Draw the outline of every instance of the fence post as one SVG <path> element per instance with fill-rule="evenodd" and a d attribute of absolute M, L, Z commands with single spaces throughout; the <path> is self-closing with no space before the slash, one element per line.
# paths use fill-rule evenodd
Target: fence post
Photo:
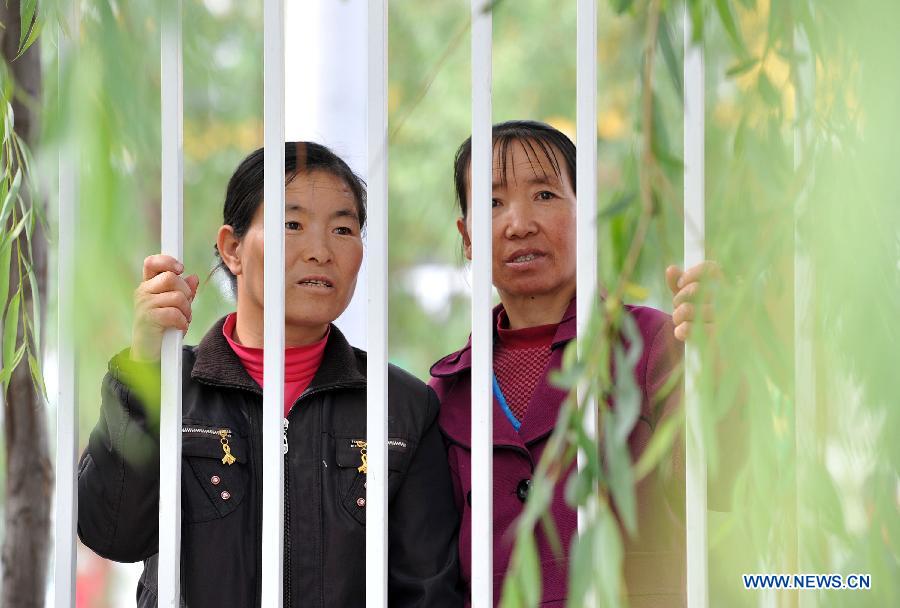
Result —
<path fill-rule="evenodd" d="M 795 525 L 797 530 L 796 563 L 797 572 L 811 572 L 815 570 L 808 560 L 809 551 L 807 530 L 815 530 L 818 514 L 803 503 L 804 480 L 810 480 L 815 473 L 814 466 L 821 454 L 817 442 L 817 428 L 816 361 L 814 343 L 814 313 L 815 273 L 807 244 L 803 242 L 805 216 L 808 208 L 807 189 L 803 188 L 795 201 L 794 214 L 794 301 L 795 449 L 797 475 Z M 798 169 L 803 161 L 802 153 L 811 136 L 809 115 L 813 112 L 815 77 L 815 58 L 811 56 L 809 41 L 800 27 L 795 32 L 797 53 L 806 56 L 808 63 L 798 71 L 797 85 L 799 90 L 795 91 L 797 124 L 794 131 L 794 170 Z M 797 594 L 796 604 L 801 608 L 814 608 L 818 605 L 816 592 Z M 807 520 L 815 523 L 806 525 Z"/>
<path fill-rule="evenodd" d="M 577 220 L 576 224 L 577 272 L 577 340 L 578 358 L 582 359 L 584 352 L 583 340 L 597 296 L 597 94 L 597 21 L 596 0 L 578 0 L 577 15 L 576 143 L 578 147 L 576 162 L 576 178 Z M 583 423 L 588 437 L 595 439 L 597 435 L 597 423 L 596 400 L 592 398 L 584 403 Z M 593 496 L 589 504 L 578 509 L 578 531 L 582 532 L 590 515 L 597 509 Z M 587 463 L 587 457 L 583 450 L 578 451 L 578 470 L 583 470 Z M 583 383 L 577 387 L 577 399 L 580 404 L 589 387 Z"/>
<path fill-rule="evenodd" d="M 180 605 L 181 474 L 181 444 L 182 392 L 181 387 L 182 351 L 182 335 L 180 330 L 171 329 L 164 332 L 161 349 L 161 386 L 158 587 L 159 606 L 176 607 Z M 183 199 L 183 91 L 182 68 L 182 0 L 167 0 L 162 3 L 161 40 L 161 196 L 162 207 L 161 230 L 161 252 L 180 260 L 183 258 L 182 223 Z"/>
<path fill-rule="evenodd" d="M 60 608 L 75 606 L 77 553 L 76 549 L 78 433 L 78 412 L 74 328 L 75 316 L 74 311 L 75 239 L 77 216 L 77 197 L 76 156 L 68 131 L 59 149 L 58 204 L 58 250 L 57 254 L 58 302 L 58 335 L 57 354 L 58 376 L 56 426 L 54 544 L 54 605 Z M 79 21 L 77 0 L 72 0 L 65 15 L 69 30 L 68 35 L 60 28 L 58 52 L 59 71 L 58 80 L 63 83 L 63 70 L 68 68 L 68 62 L 77 46 Z"/>
<path fill-rule="evenodd" d="M 388 344 L 388 181 L 387 100 L 387 39 L 388 17 L 386 0 L 370 0 L 368 4 L 368 77 L 367 113 L 368 137 L 368 213 L 369 229 L 367 234 L 368 276 L 367 428 L 368 462 L 366 481 L 366 608 L 383 608 L 387 606 L 388 537 L 387 532 L 387 405 L 388 401 L 387 378 Z"/>
<path fill-rule="evenodd" d="M 471 596 L 473 608 L 487 608 L 493 605 L 492 437 L 493 429 L 493 412 L 492 377 L 493 372 L 492 285 L 492 256 L 491 207 L 488 203 L 492 197 L 492 25 L 491 4 L 490 0 L 471 0 L 472 31 L 471 39 L 472 120 L 471 201 L 468 212 L 472 217 L 472 268 L 473 274 L 472 321 L 471 413 L 472 474 L 472 557 Z"/>
<path fill-rule="evenodd" d="M 262 604 L 266 608 L 281 608 L 283 604 L 284 492 L 284 461 L 283 444 L 287 433 L 284 416 L 284 348 L 285 288 L 284 222 L 285 212 L 284 68 L 284 0 L 264 0 L 264 235 L 266 246 L 264 261 L 264 299 L 265 305 L 264 348 L 263 424 L 262 435 L 263 447 Z"/>
<path fill-rule="evenodd" d="M 684 231 L 684 267 L 688 268 L 704 260 L 705 220 L 705 80 L 702 42 L 694 43 L 689 9 L 685 6 L 684 13 Z M 707 479 L 706 458 L 702 435 L 701 404 L 695 381 L 699 373 L 699 358 L 695 346 L 689 343 L 685 347 L 686 475 L 687 604 L 693 608 L 706 608 L 708 604 L 707 501 Z"/>

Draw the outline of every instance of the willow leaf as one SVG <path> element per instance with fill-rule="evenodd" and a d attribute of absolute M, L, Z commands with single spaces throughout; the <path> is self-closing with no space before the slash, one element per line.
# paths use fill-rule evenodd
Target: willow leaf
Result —
<path fill-rule="evenodd" d="M 29 39 L 33 42 L 32 33 L 37 27 L 36 16 L 37 0 L 22 0 L 20 6 L 20 34 L 18 46 L 18 55 L 20 56 L 28 47 L 30 43 L 26 44 Z"/>
<path fill-rule="evenodd" d="M 758 65 L 759 61 L 759 57 L 751 57 L 747 59 L 739 61 L 727 69 L 726 76 L 731 77 L 735 77 L 746 73 Z"/>
<path fill-rule="evenodd" d="M 659 43 L 667 70 L 667 72 L 679 97 L 683 96 L 683 71 L 673 43 L 672 29 L 668 20 L 663 13 L 660 17 L 659 32 Z"/>
<path fill-rule="evenodd" d="M 511 569 L 504 582 L 501 606 L 503 608 L 536 608 L 541 600 L 541 580 L 540 563 L 533 533 L 520 534 L 516 543 L 511 560 Z"/>
<path fill-rule="evenodd" d="M 42 370 L 40 364 L 35 356 L 30 352 L 28 352 L 28 362 L 31 375 L 34 385 L 39 391 L 41 395 L 44 399 L 47 399 L 47 391 L 43 376 Z"/>
<path fill-rule="evenodd" d="M 623 604 L 622 565 L 623 557 L 623 543 L 616 520 L 608 509 L 603 508 L 600 514 L 593 545 L 593 558 L 599 566 L 596 570 L 598 576 L 596 580 L 596 588 L 601 599 L 601 605 L 607 608 L 620 608 Z"/>
<path fill-rule="evenodd" d="M 0 306 L 5 306 L 8 297 L 10 274 L 11 266 L 10 268 L 12 240 L 5 240 L 0 247 Z"/>
<path fill-rule="evenodd" d="M 17 199 L 19 190 L 21 185 L 22 175 L 21 170 L 17 170 L 10 186 L 4 197 L 2 207 L 0 207 L 0 226 L 5 226 L 6 221 Z"/>
<path fill-rule="evenodd" d="M 6 393 L 12 374 L 20 363 L 26 350 L 26 346 L 23 342 L 7 362 L 5 359 L 1 374 L 0 375 L 0 383 L 2 386 L 4 394 Z"/>
<path fill-rule="evenodd" d="M 684 420 L 682 415 L 673 415 L 666 418 L 655 428 L 647 445 L 641 454 L 634 468 L 635 478 L 639 481 L 645 477 L 669 454 Z"/>
<path fill-rule="evenodd" d="M 611 494 L 617 510 L 628 533 L 633 535 L 637 530 L 637 520 L 636 495 L 634 485 L 634 474 L 627 442 L 623 443 L 617 440 L 611 431 L 612 425 L 607 425 L 604 430 L 606 465 L 608 482 Z"/>
<path fill-rule="evenodd" d="M 11 361 L 14 354 L 17 339 L 17 335 L 21 297 L 21 287 L 12 297 L 6 310 L 4 321 L 3 337 L 2 338 L 3 348 L 2 352 L 4 365 Z"/>
<path fill-rule="evenodd" d="M 691 19 L 692 29 L 692 43 L 697 44 L 703 41 L 704 35 L 704 2 L 701 0 L 688 0 L 688 5 Z"/>
<path fill-rule="evenodd" d="M 633 6 L 634 0 L 614 0 L 613 7 L 616 13 L 620 15 L 627 11 Z"/>
<path fill-rule="evenodd" d="M 592 525 L 583 532 L 575 536 L 570 558 L 569 587 L 569 605 L 576 606 L 586 606 L 585 598 L 588 590 L 594 578 L 594 565 L 592 559 L 593 554 L 594 538 L 596 534 L 596 526 Z"/>
<path fill-rule="evenodd" d="M 746 47 L 736 22 L 731 5 L 729 0 L 715 0 L 715 4 L 721 21 L 731 41 L 739 55 L 743 56 L 747 54 Z"/>
<path fill-rule="evenodd" d="M 37 282 L 37 278 L 33 267 L 29 264 L 26 270 L 29 282 L 32 304 L 31 332 L 34 345 L 36 352 L 41 353 L 41 308 L 40 293 Z"/>

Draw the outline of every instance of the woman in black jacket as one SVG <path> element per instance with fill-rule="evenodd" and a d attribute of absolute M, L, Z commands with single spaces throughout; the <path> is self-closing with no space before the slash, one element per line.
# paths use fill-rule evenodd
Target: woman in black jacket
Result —
<path fill-rule="evenodd" d="M 364 606 L 366 382 L 365 353 L 350 346 L 333 323 L 350 302 L 362 257 L 361 233 L 365 224 L 365 186 L 341 159 L 321 145 L 286 144 L 286 250 L 285 519 L 285 606 L 338 607 Z M 230 180 L 216 246 L 221 269 L 232 280 L 238 311 L 214 324 L 199 345 L 183 349 L 182 508 L 182 597 L 190 608 L 260 605 L 262 467 L 261 463 L 263 294 L 263 149 L 247 156 Z M 187 331 L 199 278 L 185 275 L 181 262 L 158 254 L 144 260 L 143 281 L 135 292 L 135 320 L 131 347 L 112 359 L 102 387 L 102 412 L 80 464 L 78 532 L 83 542 L 101 556 L 118 561 L 145 561 L 137 595 L 137 606 L 156 606 L 159 478 L 159 357 L 162 332 L 172 327 Z M 461 606 L 455 536 L 457 521 L 445 453 L 436 423 L 438 402 L 432 389 L 393 365 L 389 370 L 389 542 L 388 589 L 390 606 Z"/>

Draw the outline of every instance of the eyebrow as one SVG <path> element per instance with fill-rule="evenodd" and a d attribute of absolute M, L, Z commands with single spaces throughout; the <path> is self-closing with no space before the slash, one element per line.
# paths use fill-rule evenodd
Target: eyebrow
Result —
<path fill-rule="evenodd" d="M 359 221 L 359 216 L 356 210 L 349 208 L 343 208 L 332 213 L 329 219 L 346 218 L 351 218 Z M 286 211 L 297 211 L 297 212 L 309 214 L 310 210 L 300 205 L 290 204 L 286 206 Z"/>
<path fill-rule="evenodd" d="M 526 179 L 522 180 L 525 185 L 538 185 L 559 186 L 560 180 L 556 179 L 555 175 L 551 175 L 534 175 Z M 497 181 L 493 181 L 492 186 L 495 190 L 506 186 L 508 180 L 504 179 Z"/>
<path fill-rule="evenodd" d="M 358 213 L 354 210 L 347 208 L 338 210 L 331 215 L 331 219 L 342 218 L 346 217 L 354 219 L 359 221 Z"/>

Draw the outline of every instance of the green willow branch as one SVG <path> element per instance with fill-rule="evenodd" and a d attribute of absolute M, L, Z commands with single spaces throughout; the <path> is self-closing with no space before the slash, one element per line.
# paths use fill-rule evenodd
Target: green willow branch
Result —
<path fill-rule="evenodd" d="M 32 234 L 37 223 L 45 224 L 39 207 L 31 203 L 37 191 L 32 174 L 32 165 L 27 147 L 15 131 L 15 119 L 9 99 L 4 101 L 1 183 L 5 194 L 0 220 L 0 261 L 3 265 L 0 281 L 0 315 L 2 319 L 2 368 L 0 372 L 0 385 L 5 394 L 15 368 L 26 358 L 35 388 L 40 395 L 47 396 L 40 360 L 40 303 L 32 257 Z M 13 278 L 10 264 L 13 251 L 16 259 L 15 266 L 16 289 L 11 295 L 8 288 Z M 23 305 L 26 301 L 26 288 L 31 296 L 33 308 L 30 312 Z"/>
<path fill-rule="evenodd" d="M 655 57 L 655 51 L 657 46 L 660 18 L 660 0 L 650 0 L 645 38 L 645 45 L 644 67 L 642 81 L 642 167 L 639 173 L 639 188 L 642 208 L 635 234 L 625 259 L 618 283 L 611 299 L 617 305 L 621 301 L 625 286 L 630 280 L 636 266 L 648 232 L 653 213 L 653 190 L 652 177 L 656 172 L 657 167 L 653 146 L 653 119 L 654 103 L 653 92 Z"/>

